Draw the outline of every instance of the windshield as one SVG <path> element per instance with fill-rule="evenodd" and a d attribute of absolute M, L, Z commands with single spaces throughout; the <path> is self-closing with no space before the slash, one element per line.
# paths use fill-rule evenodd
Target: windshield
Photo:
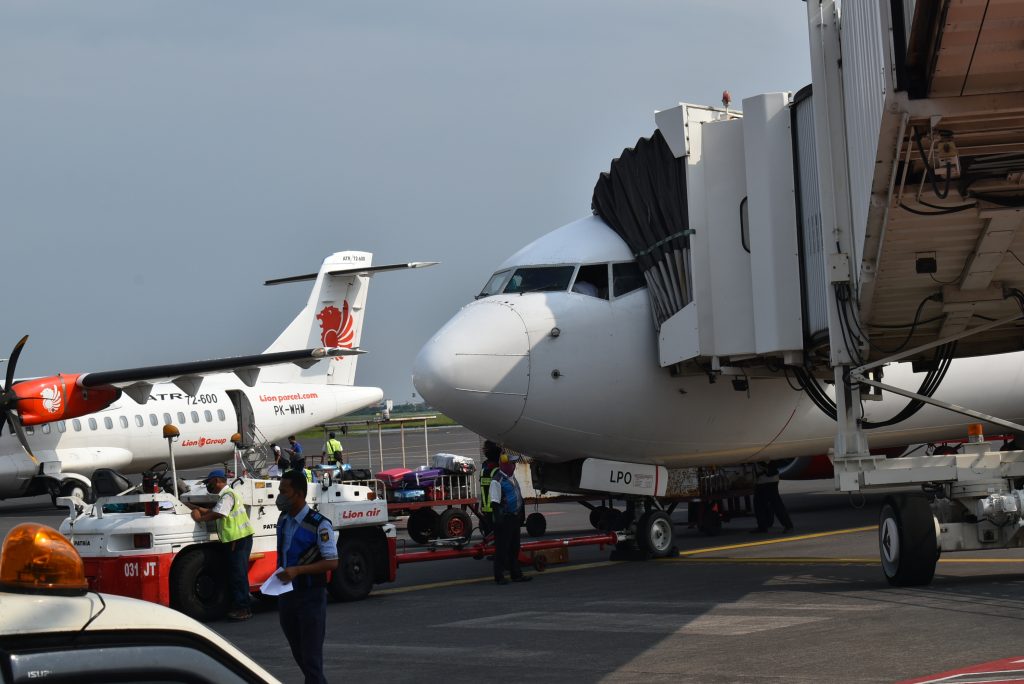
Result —
<path fill-rule="evenodd" d="M 504 291 L 506 293 L 544 292 L 566 291 L 575 270 L 575 265 L 562 266 L 526 267 L 516 269 Z"/>
<path fill-rule="evenodd" d="M 500 293 L 511 272 L 511 268 L 498 272 L 491 276 L 491 277 L 485 285 L 480 293 L 477 297 L 478 299 L 484 297 L 490 296 Z"/>

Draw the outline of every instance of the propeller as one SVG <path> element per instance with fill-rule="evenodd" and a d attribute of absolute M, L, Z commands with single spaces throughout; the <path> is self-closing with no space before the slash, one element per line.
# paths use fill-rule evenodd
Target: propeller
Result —
<path fill-rule="evenodd" d="M 6 420 L 0 420 L 0 435 L 5 421 L 9 426 L 11 431 L 16 434 L 23 448 L 33 462 L 38 463 L 29 445 L 17 411 L 17 404 L 20 399 L 13 390 L 14 378 L 17 362 L 29 336 L 25 335 L 15 346 L 9 359 L 7 365 L 4 384 L 0 393 L 0 407 Z"/>

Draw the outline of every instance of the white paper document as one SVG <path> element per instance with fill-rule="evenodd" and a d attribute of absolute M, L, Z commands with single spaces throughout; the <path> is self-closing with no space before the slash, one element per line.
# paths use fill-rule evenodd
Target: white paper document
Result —
<path fill-rule="evenodd" d="M 264 595 L 269 596 L 277 596 L 291 591 L 294 588 L 291 582 L 284 583 L 277 577 L 278 573 L 282 572 L 284 568 L 278 568 L 263 584 L 260 588 L 260 592 Z"/>

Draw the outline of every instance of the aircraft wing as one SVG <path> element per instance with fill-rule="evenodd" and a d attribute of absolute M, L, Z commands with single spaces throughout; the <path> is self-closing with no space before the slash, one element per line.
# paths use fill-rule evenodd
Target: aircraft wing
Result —
<path fill-rule="evenodd" d="M 115 388 L 123 391 L 140 403 L 145 403 L 152 385 L 160 383 L 173 383 L 188 394 L 196 394 L 204 376 L 218 373 L 233 372 L 248 386 L 254 386 L 260 367 L 286 363 L 292 363 L 306 368 L 324 359 L 366 353 L 361 349 L 329 348 L 319 348 L 220 358 L 207 360 L 87 373 L 80 375 L 75 383 L 84 388 Z"/>

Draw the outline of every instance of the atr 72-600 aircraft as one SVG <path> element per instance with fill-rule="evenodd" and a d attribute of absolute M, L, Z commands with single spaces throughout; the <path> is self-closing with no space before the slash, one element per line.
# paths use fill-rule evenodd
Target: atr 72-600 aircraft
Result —
<path fill-rule="evenodd" d="M 195 467 L 223 461 L 233 456 L 232 436 L 239 433 L 245 446 L 278 439 L 381 401 L 381 389 L 353 385 L 370 277 L 376 272 L 429 265 L 420 263 L 372 267 L 370 253 L 348 251 L 330 255 L 316 273 L 268 281 L 267 285 L 314 280 L 313 290 L 304 308 L 262 355 L 94 373 L 13 380 L 14 369 L 24 338 L 11 357 L 1 403 L 10 429 L 0 439 L 0 499 L 41 494 L 89 496 L 90 476 L 97 468 L 113 468 L 126 473 L 139 473 L 166 459 L 168 448 L 161 431 L 165 424 L 175 424 L 181 432 L 174 454 L 179 467 Z"/>

